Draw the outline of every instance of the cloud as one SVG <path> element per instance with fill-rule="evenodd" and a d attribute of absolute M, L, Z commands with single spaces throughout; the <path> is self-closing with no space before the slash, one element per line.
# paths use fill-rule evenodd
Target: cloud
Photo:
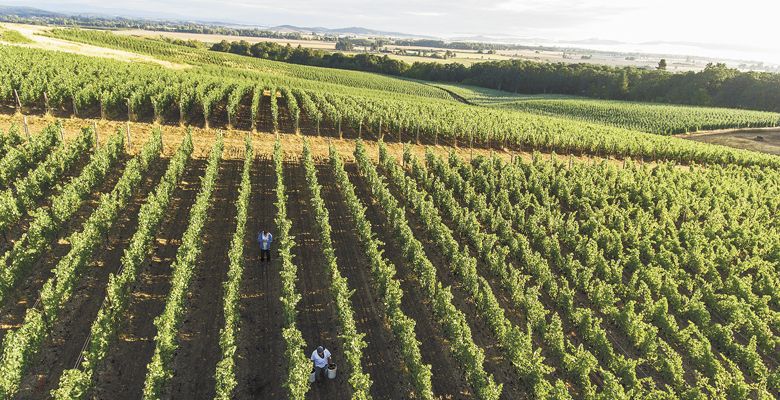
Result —
<path fill-rule="evenodd" d="M 501 0 L 485 8 L 490 11 L 510 12 L 520 14 L 545 15 L 554 20 L 559 16 L 571 16 L 576 15 L 582 18 L 589 17 L 606 18 L 610 18 L 616 15 L 629 13 L 641 8 L 641 5 L 631 5 L 627 3 L 617 3 L 613 1 L 601 0 L 549 0 L 545 1 L 537 0 Z"/>
<path fill-rule="evenodd" d="M 404 14 L 415 16 L 426 17 L 438 17 L 446 15 L 445 13 L 439 12 L 434 12 L 414 11 L 408 11 Z"/>
<path fill-rule="evenodd" d="M 741 0 L 737 6 L 732 0 L 459 0 L 375 0 L 368 6 L 364 0 L 287 0 L 282 2 L 265 0 L 1 0 L 5 4 L 29 5 L 54 11 L 71 12 L 90 12 L 151 18 L 171 18 L 240 23 L 258 26 L 292 25 L 329 27 L 362 26 L 372 29 L 450 37 L 462 32 L 499 37 L 538 38 L 553 40 L 579 40 L 585 38 L 609 39 L 635 43 L 659 41 L 714 43 L 724 49 L 737 50 L 737 45 L 765 48 L 771 50 L 752 49 L 764 58 L 778 59 L 780 45 L 776 39 L 776 16 L 780 6 L 766 0 Z"/>

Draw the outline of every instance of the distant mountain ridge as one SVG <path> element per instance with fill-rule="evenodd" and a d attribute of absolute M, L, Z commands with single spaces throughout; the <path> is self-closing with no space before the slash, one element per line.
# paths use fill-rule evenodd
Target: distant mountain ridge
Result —
<path fill-rule="evenodd" d="M 67 15 L 65 14 L 48 11 L 32 7 L 22 6 L 10 6 L 0 5 L 0 14 L 7 15 L 15 15 L 21 17 L 47 17 L 51 18 L 66 17 Z"/>
<path fill-rule="evenodd" d="M 272 27 L 257 27 L 273 31 L 282 32 L 315 33 L 318 34 L 368 36 L 384 36 L 400 38 L 413 38 L 436 39 L 435 37 L 397 32 L 384 31 L 360 27 L 329 28 L 323 27 L 303 27 L 291 25 L 280 25 Z M 23 6 L 12 6 L 0 5 L 0 15 L 14 15 L 20 17 L 30 17 L 59 18 L 71 16 L 97 17 L 108 18 L 115 18 L 120 16 L 104 12 L 74 13 L 65 13 L 53 12 L 33 7 Z M 194 20 L 193 22 L 211 25 L 249 27 L 250 25 L 210 21 L 200 21 Z M 189 21 L 173 20 L 169 22 L 191 22 Z"/>
<path fill-rule="evenodd" d="M 403 38 L 415 38 L 436 39 L 436 37 L 430 36 L 403 33 L 401 32 L 393 32 L 377 30 L 361 27 L 330 28 L 320 27 L 302 27 L 291 25 L 280 25 L 277 26 L 266 28 L 273 31 L 286 32 L 313 33 L 322 34 L 354 35 L 363 36 L 385 36 Z"/>

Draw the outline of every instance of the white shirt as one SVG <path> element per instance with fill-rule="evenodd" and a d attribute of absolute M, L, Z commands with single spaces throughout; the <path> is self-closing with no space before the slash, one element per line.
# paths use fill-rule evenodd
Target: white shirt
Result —
<path fill-rule="evenodd" d="M 261 232 L 258 236 L 258 241 L 261 245 L 261 249 L 264 250 L 270 250 L 270 245 L 273 239 L 272 233 L 268 232 L 264 234 Z"/>
<path fill-rule="evenodd" d="M 325 368 L 328 364 L 328 359 L 331 355 L 331 354 L 328 349 L 324 349 L 323 356 L 325 357 L 321 358 L 315 349 L 311 356 L 311 360 L 314 361 L 315 366 L 321 368 Z"/>

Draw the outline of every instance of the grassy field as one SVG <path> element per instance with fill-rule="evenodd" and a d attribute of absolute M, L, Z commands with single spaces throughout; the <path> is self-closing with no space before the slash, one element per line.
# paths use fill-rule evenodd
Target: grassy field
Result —
<path fill-rule="evenodd" d="M 448 85 L 436 84 L 444 88 L 474 104 L 498 108 L 511 109 L 543 115 L 564 117 L 652 133 L 666 135 L 733 128 L 755 128 L 780 126 L 780 114 L 768 112 L 708 107 L 689 106 L 592 99 L 574 96 L 552 95 L 524 95 L 462 85 Z"/>
<path fill-rule="evenodd" d="M 17 31 L 13 29 L 7 29 L 1 26 L 0 27 L 0 42 L 3 42 L 17 44 L 27 44 L 34 42 Z"/>

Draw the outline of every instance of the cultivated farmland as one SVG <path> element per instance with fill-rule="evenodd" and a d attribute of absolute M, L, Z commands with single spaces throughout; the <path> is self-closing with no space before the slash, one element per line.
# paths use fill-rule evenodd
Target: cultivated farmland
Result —
<path fill-rule="evenodd" d="M 0 287 L 0 392 L 2 398 L 437 399 L 622 399 L 775 398 L 780 395 L 780 278 L 780 177 L 778 157 L 595 123 L 467 104 L 449 92 L 426 84 L 380 76 L 249 60 L 151 41 L 63 29 L 55 35 L 192 64 L 185 70 L 7 46 L 0 47 L 0 167 L 0 228 L 2 232 Z M 319 344 L 329 348 L 338 367 L 336 379 L 310 385 L 311 353 Z M 272 261 L 262 263 L 256 237 L 261 228 L 274 233 Z"/>

